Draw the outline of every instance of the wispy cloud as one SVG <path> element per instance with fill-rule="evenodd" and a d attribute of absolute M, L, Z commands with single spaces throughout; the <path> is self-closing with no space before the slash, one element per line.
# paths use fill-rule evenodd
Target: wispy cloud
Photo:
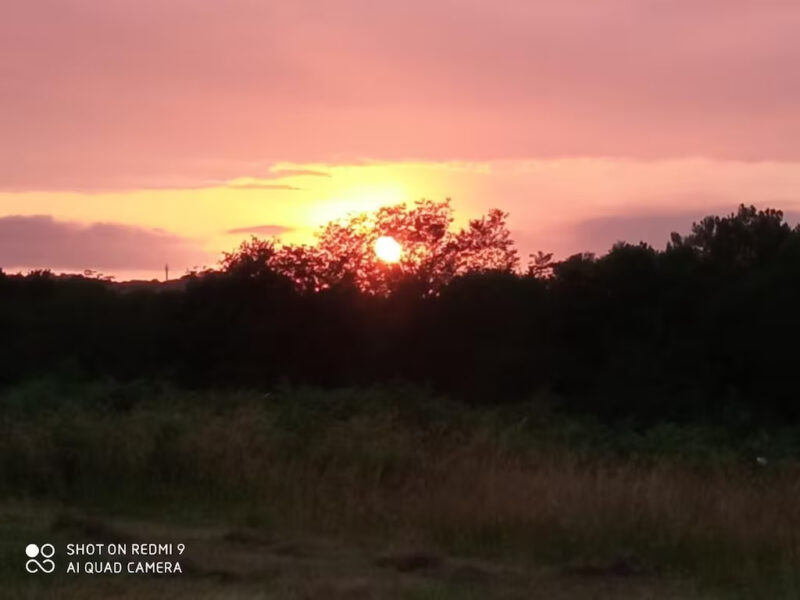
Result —
<path fill-rule="evenodd" d="M 237 183 L 229 184 L 225 186 L 230 189 L 249 190 L 274 190 L 297 191 L 303 189 L 298 187 L 286 184 L 270 184 L 264 183 L 253 182 L 249 183 Z"/>
<path fill-rule="evenodd" d="M 295 177 L 303 177 L 307 176 L 316 177 L 332 177 L 331 173 L 312 169 L 275 169 L 271 171 L 270 175 L 276 178 Z"/>
<path fill-rule="evenodd" d="M 257 225 L 241 227 L 227 230 L 226 233 L 231 235 L 246 234 L 278 235 L 292 231 L 292 228 L 284 226 L 268 224 L 266 225 Z"/>

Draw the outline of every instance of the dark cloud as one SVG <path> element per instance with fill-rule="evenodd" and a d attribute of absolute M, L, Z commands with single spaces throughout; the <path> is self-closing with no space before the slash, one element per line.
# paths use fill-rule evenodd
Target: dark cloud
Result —
<path fill-rule="evenodd" d="M 677 212 L 651 213 L 628 215 L 614 215 L 589 219 L 579 222 L 574 228 L 574 243 L 584 250 L 602 254 L 618 242 L 638 243 L 643 241 L 658 249 L 663 249 L 669 240 L 672 232 L 686 234 L 690 232 L 692 224 L 709 215 L 724 216 L 736 211 L 736 204 L 712 208 L 702 208 Z M 791 224 L 797 223 L 800 213 L 790 211 L 784 213 L 785 220 Z"/>
<path fill-rule="evenodd" d="M 292 228 L 279 225 L 274 225 L 269 224 L 265 225 L 258 225 L 242 227 L 229 230 L 225 233 L 234 235 L 239 234 L 254 234 L 277 235 L 291 231 L 292 231 Z"/>
<path fill-rule="evenodd" d="M 589 219 L 579 222 L 575 227 L 574 235 L 577 243 L 588 251 L 599 253 L 605 252 L 614 244 L 621 241 L 631 243 L 645 242 L 656 248 L 663 248 L 669 240 L 672 232 L 686 233 L 690 231 L 692 223 L 702 218 L 709 211 L 693 211 L 687 212 L 656 214 L 616 215 Z"/>
<path fill-rule="evenodd" d="M 185 264 L 202 264 L 209 261 L 209 255 L 190 240 L 158 229 L 150 229 L 112 223 L 95 223 L 85 224 L 57 220 L 48 215 L 23 216 L 14 215 L 0 218 L 0 266 L 24 268 L 43 268 L 71 270 L 93 269 L 116 270 L 157 269 L 168 263 L 176 265 Z"/>

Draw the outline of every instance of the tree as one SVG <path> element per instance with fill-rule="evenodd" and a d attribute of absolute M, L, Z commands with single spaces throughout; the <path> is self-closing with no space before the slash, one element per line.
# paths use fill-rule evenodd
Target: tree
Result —
<path fill-rule="evenodd" d="M 553 260 L 553 253 L 546 253 L 540 250 L 535 254 L 529 255 L 530 259 L 527 269 L 527 274 L 532 277 L 545 279 L 551 277 L 553 273 L 553 269 L 554 265 Z"/>
<path fill-rule="evenodd" d="M 410 207 L 404 204 L 382 207 L 376 211 L 356 214 L 327 224 L 316 235 L 318 240 L 312 245 L 283 245 L 279 247 L 273 242 L 253 238 L 231 253 L 226 254 L 222 262 L 225 271 L 256 273 L 266 270 L 286 275 L 301 290 L 311 292 L 343 286 L 354 286 L 370 294 L 385 295 L 401 286 L 408 290 L 409 281 L 414 282 L 422 294 L 432 294 L 457 276 L 468 272 L 485 271 L 512 272 L 518 265 L 518 256 L 506 224 L 507 213 L 492 209 L 486 216 L 469 221 L 467 227 L 455 232 L 451 231 L 452 209 L 449 199 L 444 201 L 419 200 Z M 393 237 L 402 246 L 402 256 L 397 264 L 388 264 L 381 261 L 374 251 L 375 240 L 383 236 Z"/>
<path fill-rule="evenodd" d="M 276 254 L 275 241 L 259 239 L 254 235 L 248 240 L 243 241 L 239 247 L 234 252 L 225 252 L 221 261 L 222 270 L 246 278 L 258 278 L 268 272 L 272 272 L 271 264 Z"/>
<path fill-rule="evenodd" d="M 708 216 L 699 222 L 692 225 L 692 233 L 685 237 L 673 232 L 669 248 L 691 248 L 701 258 L 717 265 L 731 269 L 751 267 L 755 264 L 760 264 L 774 257 L 786 241 L 791 237 L 792 231 L 788 224 L 783 220 L 783 211 L 772 209 L 758 210 L 753 206 L 746 206 L 741 204 L 736 212 L 725 217 Z"/>

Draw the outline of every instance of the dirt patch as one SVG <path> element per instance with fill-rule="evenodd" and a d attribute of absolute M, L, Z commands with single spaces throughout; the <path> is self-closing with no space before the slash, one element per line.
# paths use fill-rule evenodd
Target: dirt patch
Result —
<path fill-rule="evenodd" d="M 449 570 L 448 579 L 456 583 L 488 585 L 499 580 L 499 574 L 492 570 L 484 566 L 472 563 L 463 563 L 452 566 Z"/>
<path fill-rule="evenodd" d="M 52 579 L 52 588 L 38 588 L 30 578 L 19 578 L 8 591 L 11 597 L 38 599 L 86 600 L 110 597 L 141 600 L 168 598 L 187 600 L 229 598 L 233 600 L 262 600 L 266 597 L 276 600 L 407 600 L 411 598 L 479 598 L 487 600 L 527 600 L 534 597 L 561 600 L 615 600 L 619 598 L 648 598 L 652 600 L 683 600 L 702 597 L 689 587 L 676 585 L 669 577 L 647 577 L 654 572 L 633 555 L 603 562 L 587 562 L 561 567 L 445 555 L 437 551 L 392 545 L 374 540 L 334 538 L 301 533 L 262 531 L 246 527 L 230 529 L 222 524 L 181 526 L 161 521 L 129 520 L 89 516 L 69 511 L 37 520 L 29 514 L 21 521 L 39 522 L 42 530 L 49 529 L 57 542 L 87 541 L 128 543 L 181 540 L 188 548 L 180 563 L 184 569 L 182 578 L 143 578 L 93 579 L 70 576 Z M 20 518 L 6 520 L 6 533 L 11 541 L 0 543 L 1 556 L 18 557 L 20 540 L 42 538 L 42 531 L 19 530 Z"/>
<path fill-rule="evenodd" d="M 125 543 L 135 541 L 135 538 L 102 520 L 95 518 L 67 513 L 63 513 L 56 516 L 50 528 L 55 532 L 66 532 L 75 535 L 79 535 L 89 539 L 96 540 L 107 543 Z"/>
<path fill-rule="evenodd" d="M 276 541 L 272 538 L 255 531 L 237 529 L 229 532 L 222 536 L 222 541 L 251 548 L 261 548 L 270 546 Z"/>
<path fill-rule="evenodd" d="M 372 586 L 369 580 L 360 578 L 330 582 L 325 582 L 315 585 L 303 593 L 303 600 L 370 600 L 379 598 L 376 591 Z"/>
<path fill-rule="evenodd" d="M 376 559 L 375 564 L 380 567 L 385 568 L 392 569 L 402 573 L 408 573 L 422 571 L 432 571 L 441 568 L 445 561 L 439 556 L 433 553 L 424 551 L 412 551 L 385 555 Z"/>
<path fill-rule="evenodd" d="M 609 577 L 620 578 L 647 577 L 656 575 L 655 570 L 647 566 L 642 560 L 635 556 L 624 556 L 606 562 L 575 564 L 566 566 L 563 570 L 564 574 L 585 577 L 607 578 Z"/>

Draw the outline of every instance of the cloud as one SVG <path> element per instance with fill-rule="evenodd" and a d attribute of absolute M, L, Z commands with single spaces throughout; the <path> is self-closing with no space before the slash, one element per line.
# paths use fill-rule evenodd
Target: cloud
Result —
<path fill-rule="evenodd" d="M 586 250 L 600 254 L 605 252 L 618 242 L 638 243 L 643 241 L 658 249 L 665 248 L 672 232 L 683 234 L 690 233 L 692 224 L 709 215 L 725 216 L 737 211 L 736 205 L 723 205 L 718 203 L 704 208 L 679 212 L 647 213 L 628 215 L 614 215 L 587 219 L 575 224 L 573 235 L 578 245 Z M 791 224 L 797 223 L 800 213 L 792 211 L 784 212 L 784 219 Z"/>
<path fill-rule="evenodd" d="M 132 189 L 222 181 L 254 173 L 253 165 L 290 163 L 346 164 L 359 159 L 432 161 L 605 156 L 645 159 L 694 156 L 754 161 L 800 159 L 800 147 L 790 133 L 800 131 L 800 78 L 793 67 L 800 61 L 796 33 L 800 25 L 800 4 L 787 0 L 743 1 L 693 0 L 627 2 L 622 0 L 507 0 L 500 11 L 492 0 L 376 2 L 372 0 L 333 0 L 325 3 L 188 0 L 120 0 L 116 2 L 40 0 L 10 3 L 0 23 L 0 67 L 3 91 L 0 107 L 0 189 Z"/>
<path fill-rule="evenodd" d="M 226 231 L 227 234 L 235 235 L 242 234 L 255 234 L 278 235 L 292 231 L 292 228 L 279 225 L 259 225 L 249 226 L 231 229 Z"/>
<path fill-rule="evenodd" d="M 326 172 L 313 169 L 273 169 L 270 174 L 276 178 L 293 177 L 307 176 L 318 177 L 332 177 L 331 173 Z"/>
<path fill-rule="evenodd" d="M 625 215 L 615 215 L 593 218 L 581 221 L 574 226 L 574 238 L 588 251 L 602 253 L 608 250 L 616 243 L 621 241 L 635 244 L 643 241 L 656 248 L 662 249 L 666 246 L 672 232 L 684 234 L 690 231 L 692 223 L 700 220 L 707 214 L 725 214 L 731 211 L 729 207 L 718 211 L 711 210 Z"/>
<path fill-rule="evenodd" d="M 297 191 L 301 190 L 303 188 L 285 184 L 267 184 L 254 182 L 252 183 L 246 183 L 230 184 L 225 187 L 232 189 L 249 190 L 274 190 Z"/>
<path fill-rule="evenodd" d="M 48 268 L 56 270 L 77 270 L 90 269 L 113 270 L 161 269 L 164 264 L 179 265 L 203 264 L 208 262 L 210 257 L 191 240 L 157 229 L 150 229 L 112 223 L 95 223 L 85 224 L 68 221 L 59 221 L 48 215 L 35 215 L 31 216 L 13 215 L 0 218 L 0 266 L 21 268 Z"/>

